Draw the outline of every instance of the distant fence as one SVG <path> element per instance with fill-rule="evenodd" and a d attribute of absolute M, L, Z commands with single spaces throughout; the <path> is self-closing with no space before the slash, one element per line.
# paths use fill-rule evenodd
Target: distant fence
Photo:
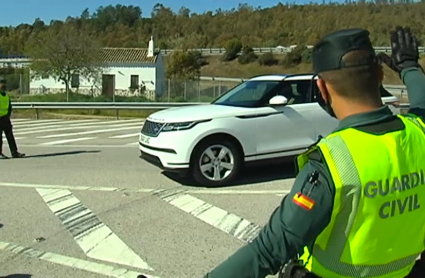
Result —
<path fill-rule="evenodd" d="M 279 46 L 275 47 L 253 47 L 253 52 L 258 54 L 263 53 L 284 54 L 291 52 L 296 46 L 282 47 L 284 46 Z M 25 64 L 30 62 L 30 60 L 27 56 L 23 55 L 9 55 L 7 56 L 0 56 L 0 63 L 8 63 Z M 194 48 L 190 49 L 186 49 L 186 51 L 195 51 L 200 52 L 204 56 L 208 56 L 221 55 L 225 53 L 225 48 Z M 391 53 L 391 47 L 387 46 L 373 47 L 377 53 L 382 52 L 387 53 Z M 179 49 L 157 49 L 160 53 L 164 55 L 168 55 L 174 51 Z M 419 47 L 419 54 L 425 54 L 425 47 Z M 309 44 L 308 48 L 313 48 Z"/>
<path fill-rule="evenodd" d="M 161 82 L 162 86 L 158 92 L 143 90 L 131 90 L 127 88 L 120 89 L 118 88 L 114 91 L 108 92 L 108 95 L 102 95 L 101 87 L 89 87 L 71 88 L 74 93 L 64 97 L 65 91 L 65 86 L 48 88 L 42 87 L 29 89 L 27 83 L 17 82 L 13 82 L 11 75 L 8 89 L 13 100 L 18 102 L 27 101 L 77 102 L 94 101 L 120 102 L 125 101 L 138 101 L 155 100 L 161 102 L 180 102 L 184 101 L 193 102 L 210 102 L 243 81 L 245 79 L 235 78 L 222 78 L 202 77 L 198 80 L 186 80 L 166 79 Z M 10 76 L 6 75 L 7 79 Z"/>
<path fill-rule="evenodd" d="M 155 95 L 155 93 L 149 92 L 122 90 L 115 90 L 110 96 L 100 95 L 100 90 L 96 94 L 88 90 L 84 90 L 80 89 L 68 97 L 64 97 L 64 88 L 48 90 L 41 90 L 31 89 L 31 94 L 26 93 L 20 93 L 19 88 L 15 88 L 15 92 L 12 92 L 12 97 L 14 101 L 19 102 L 40 102 L 44 101 L 57 102 L 85 102 L 90 101 L 105 102 L 124 102 L 128 101 L 137 102 L 142 102 L 148 100 L 160 102 L 210 102 L 237 85 L 249 79 L 247 78 L 239 78 L 211 77 L 203 76 L 196 80 L 179 80 L 167 79 L 162 82 L 162 89 L 160 93 Z M 389 85 L 383 85 L 388 91 L 394 95 L 402 97 L 407 91 L 405 86 L 401 85 Z"/>

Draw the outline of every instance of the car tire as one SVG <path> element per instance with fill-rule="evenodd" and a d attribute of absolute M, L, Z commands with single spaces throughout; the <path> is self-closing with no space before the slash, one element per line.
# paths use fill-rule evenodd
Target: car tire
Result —
<path fill-rule="evenodd" d="M 230 140 L 220 140 L 217 138 L 212 139 L 201 142 L 195 149 L 191 161 L 191 169 L 192 176 L 198 185 L 209 187 L 216 187 L 228 185 L 237 178 L 243 166 L 243 154 L 238 145 Z M 220 180 L 214 179 L 214 175 L 218 172 L 220 173 Z M 221 155 L 225 154 L 222 158 L 218 157 L 222 151 Z M 215 158 L 211 158 L 212 154 L 214 154 Z"/>

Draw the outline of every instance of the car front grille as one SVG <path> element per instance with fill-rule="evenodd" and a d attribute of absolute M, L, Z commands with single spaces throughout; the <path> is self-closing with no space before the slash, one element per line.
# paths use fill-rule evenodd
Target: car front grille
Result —
<path fill-rule="evenodd" d="M 162 129 L 165 124 L 163 123 L 151 122 L 153 121 L 146 120 L 142 128 L 141 133 L 148 136 L 154 137 L 158 136 Z"/>

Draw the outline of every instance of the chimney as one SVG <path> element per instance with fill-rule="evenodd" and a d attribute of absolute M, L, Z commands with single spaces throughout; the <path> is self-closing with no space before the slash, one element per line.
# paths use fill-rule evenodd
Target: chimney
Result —
<path fill-rule="evenodd" d="M 153 36 L 151 36 L 148 47 L 148 52 L 147 57 L 154 57 L 154 45 Z"/>

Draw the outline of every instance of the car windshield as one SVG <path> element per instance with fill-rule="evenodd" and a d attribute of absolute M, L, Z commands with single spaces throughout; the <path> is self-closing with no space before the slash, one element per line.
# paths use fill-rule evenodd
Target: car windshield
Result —
<path fill-rule="evenodd" d="M 245 107 L 253 107 L 265 96 L 274 88 L 279 85 L 280 81 L 246 81 L 236 86 L 211 103 L 213 104 Z"/>

